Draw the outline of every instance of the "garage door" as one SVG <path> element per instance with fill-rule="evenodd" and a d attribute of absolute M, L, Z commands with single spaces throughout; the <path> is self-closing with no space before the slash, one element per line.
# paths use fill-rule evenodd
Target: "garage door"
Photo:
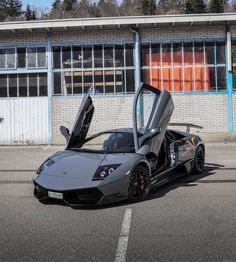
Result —
<path fill-rule="evenodd" d="M 0 116 L 1 120 L 0 125 L 0 144 L 48 144 L 48 97 L 27 97 L 25 98 L 16 98 L 0 99 Z"/>

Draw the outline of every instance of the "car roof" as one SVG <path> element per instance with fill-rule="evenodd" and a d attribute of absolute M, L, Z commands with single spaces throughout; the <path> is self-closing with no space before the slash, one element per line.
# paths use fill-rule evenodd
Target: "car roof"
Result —
<path fill-rule="evenodd" d="M 133 128 L 119 128 L 117 129 L 112 129 L 104 131 L 104 132 L 109 133 L 133 133 Z"/>
<path fill-rule="evenodd" d="M 113 129 L 107 130 L 103 132 L 100 133 L 133 133 L 133 128 L 120 128 L 118 129 Z M 179 130 L 167 129 L 167 131 L 171 132 L 171 131 L 179 133 L 186 136 L 186 135 L 190 134 L 191 136 L 191 133 L 189 133 Z M 143 131 L 145 130 L 141 129 L 139 130 L 139 134 L 143 134 Z"/>

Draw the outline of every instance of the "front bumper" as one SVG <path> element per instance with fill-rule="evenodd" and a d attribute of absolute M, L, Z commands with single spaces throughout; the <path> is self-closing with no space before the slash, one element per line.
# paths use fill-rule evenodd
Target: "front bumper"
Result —
<path fill-rule="evenodd" d="M 87 205 L 85 206 L 93 205 L 97 205 L 103 200 L 104 196 L 101 191 L 97 188 L 88 188 L 84 189 L 72 190 L 62 191 L 58 191 L 52 190 L 56 193 L 61 193 L 63 196 L 62 202 L 63 200 L 67 205 L 72 206 L 76 206 Z M 48 191 L 52 191 L 41 186 L 34 181 L 35 188 L 34 189 L 34 196 L 38 199 L 40 200 L 53 199 L 48 196 Z"/>
<path fill-rule="evenodd" d="M 109 204 L 119 202 L 127 199 L 127 195 L 119 193 L 110 194 L 108 195 L 104 195 L 97 187 L 80 189 L 70 190 L 61 191 L 55 190 L 50 190 L 43 187 L 34 181 L 33 181 L 35 186 L 34 189 L 34 196 L 40 201 L 52 199 L 59 201 L 63 201 L 66 205 L 74 207 L 79 206 L 96 206 Z M 63 195 L 63 199 L 58 199 L 52 198 L 48 196 L 48 191 L 52 191 L 56 193 L 60 193 Z"/>

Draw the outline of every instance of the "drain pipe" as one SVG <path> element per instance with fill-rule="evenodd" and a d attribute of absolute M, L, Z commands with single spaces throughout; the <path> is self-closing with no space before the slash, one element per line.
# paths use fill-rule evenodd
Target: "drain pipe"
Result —
<path fill-rule="evenodd" d="M 135 34 L 135 50 L 134 57 L 135 75 L 135 90 L 137 90 L 140 84 L 141 80 L 141 69 L 140 52 L 140 36 L 138 30 L 135 28 L 129 27 L 129 30 L 133 33 Z"/>
<path fill-rule="evenodd" d="M 233 81 L 232 62 L 232 46 L 231 48 L 232 42 L 231 43 L 232 35 L 230 25 L 227 25 L 226 28 L 226 45 L 227 55 L 226 59 L 227 65 L 227 82 L 228 100 L 228 130 L 229 132 L 233 132 L 234 130 L 234 123 L 233 118 L 234 120 L 233 111 Z"/>
<path fill-rule="evenodd" d="M 141 70 L 140 47 L 140 36 L 138 30 L 135 28 L 130 27 L 129 30 L 133 33 L 135 34 L 135 52 L 134 56 L 135 74 L 135 90 L 137 91 L 141 82 Z M 144 95 L 140 94 L 140 97 L 137 103 L 137 108 L 134 108 L 133 111 L 134 112 L 138 111 L 137 112 L 137 118 L 135 122 L 137 123 L 137 127 L 143 127 L 144 125 L 143 103 L 143 96 Z"/>

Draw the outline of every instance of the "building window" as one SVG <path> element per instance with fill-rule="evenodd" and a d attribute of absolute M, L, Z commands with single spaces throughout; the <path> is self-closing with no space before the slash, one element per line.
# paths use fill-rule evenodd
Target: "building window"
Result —
<path fill-rule="evenodd" d="M 37 67 L 40 68 L 45 68 L 47 67 L 47 63 L 46 48 L 44 47 L 38 47 L 37 50 Z"/>
<path fill-rule="evenodd" d="M 134 93 L 134 61 L 133 52 L 134 46 L 131 44 L 101 45 L 78 46 L 57 46 L 53 47 L 53 72 L 54 88 L 53 95 L 80 95 L 86 93 L 89 87 L 93 86 L 96 94 L 116 94 Z"/>
<path fill-rule="evenodd" d="M 38 83 L 37 74 L 30 74 L 29 77 L 29 96 L 32 97 L 38 96 Z"/>
<path fill-rule="evenodd" d="M 67 47 L 62 47 L 62 67 L 65 68 L 71 68 L 72 60 L 72 56 L 71 49 L 70 45 L 69 47 L 65 46 Z"/>
<path fill-rule="evenodd" d="M 0 75 L 0 97 L 7 97 L 8 95 L 7 80 L 7 79 L 6 75 Z"/>
<path fill-rule="evenodd" d="M 61 47 L 54 47 L 53 50 L 53 67 L 54 69 L 58 69 L 61 68 Z"/>
<path fill-rule="evenodd" d="M 69 72 L 67 71 L 65 72 L 64 73 L 64 78 L 63 76 L 64 83 L 66 94 L 71 95 L 72 93 L 72 73 L 70 70 Z"/>
<path fill-rule="evenodd" d="M 97 92 L 103 93 L 104 90 L 103 89 L 104 75 L 102 70 L 96 70 L 94 73 L 94 87 L 96 91 L 97 89 Z"/>
<path fill-rule="evenodd" d="M 9 93 L 9 97 L 17 97 L 17 88 L 18 90 L 17 83 L 17 75 L 15 74 L 10 74 L 12 75 L 8 75 L 9 87 L 8 85 Z"/>
<path fill-rule="evenodd" d="M 19 77 L 19 97 L 27 97 L 28 95 L 28 89 L 27 78 L 27 74 L 20 74 Z"/>
<path fill-rule="evenodd" d="M 45 68 L 46 66 L 46 48 L 44 47 L 39 47 L 35 48 L 27 48 L 27 67 L 30 68 Z"/>
<path fill-rule="evenodd" d="M 61 72 L 55 72 L 53 75 L 53 80 L 54 90 L 54 94 L 56 95 L 60 95 L 61 93 Z"/>
<path fill-rule="evenodd" d="M 38 47 L 32 48 L 20 47 L 18 48 L 12 48 L 0 49 L 0 70 L 8 69 L 25 68 L 46 68 L 46 48 L 44 47 Z"/>
<path fill-rule="evenodd" d="M 36 49 L 34 48 L 29 48 L 27 54 L 28 59 L 26 60 L 28 60 L 27 67 L 32 68 L 36 67 L 37 62 L 36 53 Z"/>
<path fill-rule="evenodd" d="M 77 69 L 82 67 L 82 50 L 81 46 L 73 46 L 72 49 L 72 68 L 77 68 Z"/>
<path fill-rule="evenodd" d="M 84 47 L 83 48 L 83 57 L 82 64 L 83 68 L 92 68 L 93 66 L 93 61 L 92 46 L 86 46 Z"/>
<path fill-rule="evenodd" d="M 83 72 L 81 71 L 74 71 L 73 74 L 73 94 L 78 95 L 83 93 L 83 84 L 82 86 L 83 80 Z"/>
<path fill-rule="evenodd" d="M 0 97 L 29 97 L 47 96 L 47 73 L 32 73 L 30 74 L 4 74 L 0 75 Z"/>
<path fill-rule="evenodd" d="M 222 41 L 210 41 L 208 42 L 183 42 L 155 44 L 151 43 L 147 44 L 142 44 L 141 49 L 142 71 L 142 81 L 150 84 L 158 88 L 168 90 L 172 92 L 197 92 L 220 91 L 226 90 L 226 80 L 225 43 Z"/>
<path fill-rule="evenodd" d="M 0 69 L 14 69 L 16 67 L 15 60 L 15 48 L 8 48 L 6 49 L 0 49 Z"/>
<path fill-rule="evenodd" d="M 17 68 L 25 68 L 26 66 L 26 48 L 17 48 Z"/>
<path fill-rule="evenodd" d="M 40 73 L 42 74 L 38 74 L 39 86 L 39 94 L 37 95 L 42 96 L 47 96 L 47 73 Z"/>

